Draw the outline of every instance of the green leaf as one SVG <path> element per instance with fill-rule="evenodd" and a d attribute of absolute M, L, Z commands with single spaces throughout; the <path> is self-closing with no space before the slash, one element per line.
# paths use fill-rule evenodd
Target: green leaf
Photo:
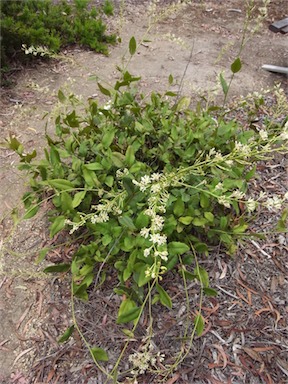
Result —
<path fill-rule="evenodd" d="M 174 205 L 173 212 L 176 216 L 180 217 L 184 213 L 185 207 L 183 200 L 180 198 L 178 198 Z"/>
<path fill-rule="evenodd" d="M 133 332 L 131 330 L 124 328 L 126 329 L 122 329 L 122 332 L 127 336 L 130 338 L 134 338 L 135 337 Z"/>
<path fill-rule="evenodd" d="M 50 179 L 52 180 L 47 180 L 48 184 L 54 188 L 58 190 L 64 190 L 73 189 L 74 187 L 74 186 L 70 181 L 63 179 Z"/>
<path fill-rule="evenodd" d="M 69 264 L 56 264 L 58 265 L 53 265 L 49 266 L 44 269 L 44 273 L 48 273 L 61 272 L 66 272 L 70 269 L 71 265 Z"/>
<path fill-rule="evenodd" d="M 185 225 L 189 225 L 192 221 L 193 219 L 193 217 L 189 216 L 184 216 L 182 217 L 181 217 L 177 220 L 180 220 L 178 221 Z"/>
<path fill-rule="evenodd" d="M 100 361 L 108 361 L 109 359 L 107 354 L 106 351 L 101 348 L 97 347 L 92 347 L 90 350 L 95 360 Z"/>
<path fill-rule="evenodd" d="M 111 93 L 108 89 L 104 88 L 98 81 L 97 85 L 98 84 L 99 89 L 101 92 L 103 94 L 107 96 L 111 97 Z"/>
<path fill-rule="evenodd" d="M 200 281 L 203 288 L 208 288 L 209 286 L 209 277 L 207 272 L 203 267 L 197 266 L 194 270 L 194 274 L 195 274 L 197 279 Z"/>
<path fill-rule="evenodd" d="M 125 157 L 125 161 L 126 161 L 128 167 L 131 167 L 135 161 L 135 156 L 134 149 L 131 145 L 129 146 L 128 147 L 126 151 Z"/>
<path fill-rule="evenodd" d="M 122 302 L 119 309 L 117 319 L 117 324 L 120 324 L 129 322 L 134 320 L 139 316 L 141 308 L 138 308 L 133 300 L 129 299 L 127 299 L 123 301 Z"/>
<path fill-rule="evenodd" d="M 97 171 L 98 170 L 102 170 L 104 169 L 103 165 L 97 162 L 93 162 L 95 163 L 84 164 L 84 167 L 89 170 Z"/>
<path fill-rule="evenodd" d="M 129 52 L 132 57 L 135 53 L 137 48 L 136 40 L 134 36 L 133 35 L 129 42 Z"/>
<path fill-rule="evenodd" d="M 39 205 L 35 205 L 37 206 L 33 206 L 27 210 L 23 218 L 24 220 L 27 219 L 31 218 L 36 215 L 39 209 Z"/>
<path fill-rule="evenodd" d="M 64 103 L 66 99 L 65 95 L 64 94 L 60 89 L 58 92 L 58 98 L 61 103 Z"/>
<path fill-rule="evenodd" d="M 65 216 L 59 216 L 57 217 L 56 217 L 50 227 L 50 236 L 51 238 L 56 234 L 62 230 L 65 226 L 65 220 L 66 220 Z"/>
<path fill-rule="evenodd" d="M 102 143 L 104 148 L 107 149 L 112 143 L 114 139 L 115 135 L 115 131 L 113 130 L 108 130 L 104 135 L 102 139 Z"/>
<path fill-rule="evenodd" d="M 177 105 L 177 108 L 176 108 L 178 112 L 180 112 L 188 109 L 189 107 L 191 102 L 191 98 L 189 97 L 184 97 L 186 96 L 182 97 L 179 101 Z"/>
<path fill-rule="evenodd" d="M 172 242 L 168 243 L 168 251 L 169 255 L 173 256 L 176 255 L 180 255 L 188 251 L 189 251 L 190 247 L 184 243 L 180 242 Z"/>
<path fill-rule="evenodd" d="M 213 223 L 214 219 L 214 217 L 213 213 L 209 212 L 204 212 L 204 216 L 209 222 Z"/>
<path fill-rule="evenodd" d="M 228 94 L 228 90 L 229 90 L 226 80 L 224 78 L 223 74 L 220 74 L 220 81 L 223 92 L 225 96 Z"/>
<path fill-rule="evenodd" d="M 79 206 L 85 197 L 86 193 L 86 191 L 79 191 L 81 192 L 77 192 L 74 196 L 72 202 L 72 207 L 75 208 Z"/>
<path fill-rule="evenodd" d="M 132 219 L 130 217 L 126 216 L 122 216 L 118 218 L 119 223 L 123 226 L 129 228 L 131 230 L 135 230 L 136 228 L 134 224 Z"/>
<path fill-rule="evenodd" d="M 149 222 L 149 218 L 144 212 L 144 211 L 140 213 L 137 217 L 135 223 L 135 227 L 136 225 L 137 229 L 141 229 L 148 226 Z"/>
<path fill-rule="evenodd" d="M 200 336 L 202 335 L 204 328 L 205 325 L 204 320 L 201 314 L 199 314 L 195 317 L 194 321 L 196 332 L 197 335 Z"/>
<path fill-rule="evenodd" d="M 111 156 L 111 159 L 114 165 L 118 168 L 124 168 L 124 166 L 125 156 L 118 152 L 113 152 Z"/>
<path fill-rule="evenodd" d="M 166 291 L 165 291 L 161 285 L 157 284 L 156 283 L 156 288 L 159 294 L 159 298 L 161 303 L 162 304 L 170 309 L 172 308 L 172 302 L 170 297 Z"/>
<path fill-rule="evenodd" d="M 239 224 L 234 227 L 233 228 L 233 234 L 240 234 L 244 233 L 249 226 L 248 224 Z"/>
<path fill-rule="evenodd" d="M 72 198 L 69 193 L 68 193 L 64 191 L 60 194 L 61 208 L 61 210 L 63 213 L 70 212 L 73 210 L 72 202 Z"/>
<path fill-rule="evenodd" d="M 214 297 L 218 295 L 218 292 L 216 290 L 209 287 L 205 287 L 207 288 L 203 288 L 203 291 L 205 295 L 210 297 Z"/>
<path fill-rule="evenodd" d="M 174 79 L 172 74 L 170 74 L 168 78 L 169 85 L 172 85 L 174 80 Z"/>
<path fill-rule="evenodd" d="M 234 62 L 231 65 L 231 70 L 234 74 L 240 71 L 242 66 L 242 64 L 240 58 L 238 58 L 240 57 L 236 58 Z"/>
<path fill-rule="evenodd" d="M 73 325 L 66 329 L 66 330 L 63 334 L 58 340 L 58 343 L 62 343 L 68 340 L 72 334 L 74 330 L 74 325 Z"/>
<path fill-rule="evenodd" d="M 207 219 L 203 218 L 205 217 L 200 218 L 196 218 L 198 217 L 194 218 L 192 222 L 194 226 L 199 226 L 204 227 L 207 223 Z"/>
<path fill-rule="evenodd" d="M 47 254 L 50 249 L 51 248 L 46 247 L 42 249 L 39 253 L 39 255 L 36 260 L 35 263 L 38 264 L 43 261 Z"/>

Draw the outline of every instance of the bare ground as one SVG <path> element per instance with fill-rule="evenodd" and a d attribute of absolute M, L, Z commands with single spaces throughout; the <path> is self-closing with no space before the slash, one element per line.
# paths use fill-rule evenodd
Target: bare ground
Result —
<path fill-rule="evenodd" d="M 179 369 L 167 383 L 285 383 L 288 377 L 287 346 L 287 277 L 288 259 L 287 238 L 269 235 L 265 241 L 243 244 L 235 260 L 215 251 L 204 263 L 219 294 L 216 298 L 205 301 L 203 311 L 206 323 L 206 331 L 202 337 L 195 340 L 191 351 Z M 1 147 L 0 160 L 1 164 L 0 205 L 1 228 L 3 244 L 1 260 L 0 301 L 0 382 L 4 384 L 51 383 L 105 383 L 103 375 L 95 369 L 80 339 L 76 336 L 67 344 L 59 346 L 56 340 L 71 322 L 69 302 L 69 277 L 53 278 L 42 274 L 42 266 L 35 267 L 34 263 L 39 250 L 51 242 L 48 237 L 45 206 L 35 220 L 21 223 L 12 231 L 10 210 L 17 205 L 26 187 L 26 178 L 17 171 L 17 158 L 8 150 Z M 236 1 L 197 1 L 158 23 L 149 36 L 150 42 L 143 43 L 128 68 L 135 75 L 140 75 L 143 92 L 166 90 L 170 72 L 179 83 L 188 63 L 191 60 L 186 73 L 184 92 L 196 98 L 199 94 L 214 87 L 217 74 L 224 69 L 227 74 L 237 52 L 245 15 L 244 2 Z M 64 52 L 66 60 L 47 64 L 43 63 L 35 68 L 22 71 L 13 89 L 2 91 L 0 123 L 1 138 L 13 133 L 29 148 L 41 148 L 44 143 L 44 123 L 41 118 L 46 111 L 50 111 L 55 104 L 58 89 L 65 87 L 86 98 L 96 97 L 99 92 L 95 83 L 95 76 L 103 82 L 113 83 L 117 77 L 116 65 L 120 64 L 131 36 L 141 38 L 148 25 L 145 2 L 128 2 L 122 19 L 118 15 L 111 24 L 111 29 L 121 33 L 122 43 L 112 48 L 110 56 L 105 57 L 75 48 Z M 268 23 L 284 16 L 285 1 L 273 1 L 268 16 L 267 24 L 250 40 L 243 52 L 243 71 L 236 77 L 230 95 L 244 94 L 270 87 L 279 80 L 287 90 L 287 79 L 261 70 L 261 64 L 287 65 L 287 37 L 268 32 Z M 108 350 L 113 361 L 126 337 L 113 323 L 119 298 L 112 292 L 113 273 L 108 284 L 92 295 L 89 304 L 77 303 L 76 310 L 78 320 L 86 336 Z M 175 304 L 171 313 L 155 306 L 155 343 L 170 363 L 180 347 L 177 340 L 185 314 L 180 307 L 185 300 L 181 280 L 168 275 L 165 285 Z M 259 167 L 260 179 L 254 188 L 283 193 L 287 184 L 286 165 L 283 158 Z M 260 212 L 254 231 L 268 232 L 275 219 L 266 212 Z M 50 262 L 70 258 L 74 248 L 63 246 L 62 250 L 49 255 Z M 189 288 L 191 311 L 195 311 L 199 302 L 197 286 L 193 283 Z M 134 344 L 129 345 L 129 352 L 139 347 L 145 334 L 145 317 Z M 159 383 L 161 378 L 151 374 L 139 379 L 139 383 Z M 171 34 L 182 39 L 177 43 L 171 40 Z M 167 8 L 167 2 L 161 2 L 163 6 Z M 47 129 L 54 130 L 52 124 Z"/>

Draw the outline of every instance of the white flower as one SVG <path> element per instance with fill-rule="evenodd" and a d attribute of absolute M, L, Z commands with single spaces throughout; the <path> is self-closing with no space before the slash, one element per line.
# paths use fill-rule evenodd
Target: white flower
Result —
<path fill-rule="evenodd" d="M 241 190 L 237 190 L 233 191 L 233 192 L 230 197 L 233 198 L 235 198 L 241 200 L 245 195 L 245 193 L 240 191 Z"/>
<path fill-rule="evenodd" d="M 142 228 L 140 232 L 140 235 L 145 238 L 149 238 L 148 237 L 150 233 L 150 229 L 148 228 Z"/>
<path fill-rule="evenodd" d="M 165 244 L 167 242 L 167 238 L 166 235 L 161 235 L 158 233 L 154 233 L 156 234 L 150 234 L 150 241 L 154 244 L 158 244 L 159 246 Z"/>
<path fill-rule="evenodd" d="M 235 151 L 238 152 L 245 157 L 248 157 L 249 156 L 251 152 L 251 148 L 248 145 L 244 144 L 241 143 L 236 141 L 235 144 Z"/>
<path fill-rule="evenodd" d="M 272 211 L 274 209 L 281 209 L 282 205 L 282 200 L 277 196 L 273 196 L 272 198 L 268 198 L 265 204 L 264 205 L 269 209 L 267 210 Z"/>
<path fill-rule="evenodd" d="M 222 190 L 223 188 L 223 184 L 224 183 L 220 182 L 215 186 L 215 190 Z"/>
<path fill-rule="evenodd" d="M 234 162 L 232 161 L 234 160 L 226 160 L 225 162 L 228 166 L 232 166 Z"/>
<path fill-rule="evenodd" d="M 155 257 L 160 256 L 161 259 L 165 261 L 169 260 L 168 259 L 168 252 L 166 251 L 155 251 L 155 256 L 157 256 Z"/>
<path fill-rule="evenodd" d="M 283 198 L 284 200 L 288 200 L 288 191 L 284 194 Z"/>
<path fill-rule="evenodd" d="M 266 198 L 267 193 L 263 191 L 261 191 L 259 195 L 259 200 L 264 200 L 262 199 Z"/>
<path fill-rule="evenodd" d="M 216 152 L 214 160 L 215 159 L 217 161 L 223 161 L 223 157 L 221 153 L 220 152 Z"/>
<path fill-rule="evenodd" d="M 255 210 L 257 206 L 257 202 L 251 198 L 249 198 L 246 203 L 246 207 L 249 212 L 253 212 Z"/>
<path fill-rule="evenodd" d="M 151 188 L 151 192 L 156 194 L 160 192 L 161 190 L 161 184 L 157 183 L 158 184 L 154 184 Z"/>
<path fill-rule="evenodd" d="M 151 181 L 159 181 L 161 179 L 162 175 L 159 173 L 153 173 L 151 176 Z"/>
<path fill-rule="evenodd" d="M 226 208 L 230 208 L 230 203 L 227 197 L 225 196 L 220 196 L 218 199 L 218 203 L 226 207 Z"/>
<path fill-rule="evenodd" d="M 266 130 L 261 129 L 259 132 L 259 136 L 260 136 L 262 140 L 267 140 L 268 138 L 268 134 Z"/>
<path fill-rule="evenodd" d="M 144 257 L 148 257 L 149 256 L 151 251 L 151 247 L 149 248 L 144 249 Z"/>
<path fill-rule="evenodd" d="M 161 231 L 163 227 L 164 223 L 164 218 L 162 216 L 156 215 L 155 214 L 155 218 L 154 216 L 152 220 L 152 225 L 151 227 L 153 231 Z"/>

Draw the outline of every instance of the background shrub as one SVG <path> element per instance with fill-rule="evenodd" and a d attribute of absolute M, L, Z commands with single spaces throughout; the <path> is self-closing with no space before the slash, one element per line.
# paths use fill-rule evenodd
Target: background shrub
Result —
<path fill-rule="evenodd" d="M 70 5 L 64 0 L 58 4 L 54 4 L 49 0 L 28 0 L 18 1 L 2 0 L 1 5 L 2 22 L 1 31 L 1 74 L 7 70 L 10 63 L 15 60 L 26 61 L 36 57 L 33 55 L 25 55 L 21 45 L 25 44 L 28 48 L 31 46 L 43 46 L 56 54 L 64 46 L 71 44 L 78 44 L 104 54 L 108 53 L 107 43 L 114 43 L 116 39 L 114 35 L 105 35 L 106 27 L 101 18 L 104 13 L 112 15 L 113 11 L 112 4 L 107 0 L 102 8 L 88 7 L 88 1 L 80 0 L 74 0 L 74 3 Z"/>

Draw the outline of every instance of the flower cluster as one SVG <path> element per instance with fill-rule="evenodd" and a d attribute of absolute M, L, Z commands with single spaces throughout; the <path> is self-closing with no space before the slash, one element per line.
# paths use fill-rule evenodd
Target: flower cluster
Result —
<path fill-rule="evenodd" d="M 45 46 L 39 46 L 35 47 L 32 45 L 28 48 L 26 44 L 22 44 L 22 49 L 25 53 L 27 55 L 32 54 L 35 56 L 39 55 L 42 57 L 46 56 L 50 57 L 54 57 L 52 56 L 56 55 Z"/>
<path fill-rule="evenodd" d="M 154 265 L 146 270 L 146 275 L 155 278 L 162 271 L 160 262 L 159 266 L 157 262 L 159 258 L 164 261 L 168 261 L 167 242 L 167 236 L 162 233 L 165 219 L 159 213 L 166 213 L 166 206 L 170 195 L 167 191 L 167 187 L 170 185 L 169 178 L 159 173 L 153 173 L 151 176 L 147 175 L 141 177 L 140 182 L 133 180 L 133 183 L 138 186 L 141 191 L 144 192 L 148 190 L 150 194 L 147 201 L 148 207 L 144 213 L 150 218 L 150 226 L 141 229 L 140 234 L 144 238 L 149 240 L 150 246 L 144 249 L 143 253 L 145 257 L 152 256 L 156 257 Z"/>
<path fill-rule="evenodd" d="M 164 361 L 165 355 L 160 353 L 160 352 L 155 353 L 155 349 L 153 345 L 150 343 L 145 345 L 138 351 L 129 356 L 128 360 L 133 366 L 133 370 L 130 372 L 134 375 L 143 374 L 151 367 L 156 367 L 158 361 L 160 363 Z"/>

